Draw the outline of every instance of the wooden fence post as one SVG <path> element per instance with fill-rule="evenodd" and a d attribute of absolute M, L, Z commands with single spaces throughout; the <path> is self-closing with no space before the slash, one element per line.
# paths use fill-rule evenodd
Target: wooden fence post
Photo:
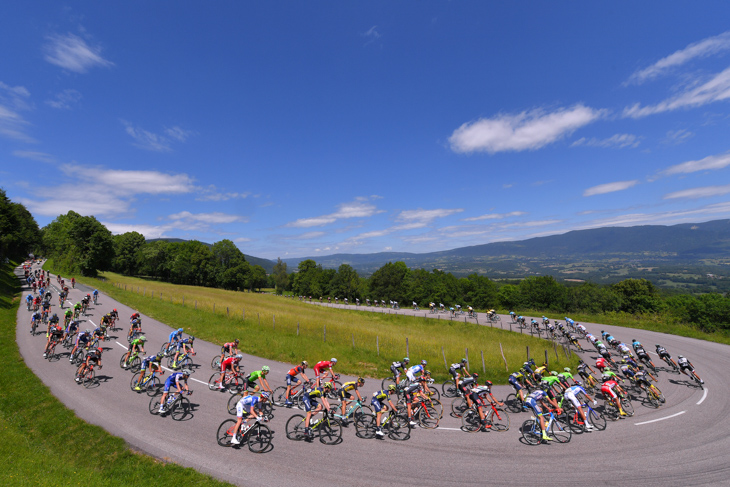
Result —
<path fill-rule="evenodd" d="M 548 364 L 548 368 L 549 366 L 549 361 L 548 354 L 547 350 L 544 350 L 545 356 L 545 363 Z"/>
<path fill-rule="evenodd" d="M 409 350 L 409 341 L 407 336 L 406 338 L 406 356 L 410 357 Z"/>
<path fill-rule="evenodd" d="M 273 319 L 273 330 L 275 330 L 275 315 L 272 315 Z"/>
<path fill-rule="evenodd" d="M 527 361 L 531 360 L 530 359 L 530 353 L 529 346 L 530 345 L 526 346 L 527 352 Z"/>
<path fill-rule="evenodd" d="M 503 348 L 501 342 L 500 343 L 500 350 L 505 366 L 506 372 L 508 372 L 508 365 L 505 357 L 503 352 Z"/>
<path fill-rule="evenodd" d="M 483 350 L 481 350 L 481 354 L 483 369 L 483 374 L 486 374 L 485 363 L 484 357 Z"/>
<path fill-rule="evenodd" d="M 448 366 L 447 363 L 443 346 L 442 347 L 442 354 L 444 362 L 445 368 L 447 370 L 448 370 Z"/>
<path fill-rule="evenodd" d="M 470 365 L 468 353 L 468 348 L 465 348 L 465 357 L 467 361 L 467 367 L 470 368 L 471 368 Z"/>
<path fill-rule="evenodd" d="M 326 344 L 326 323 L 324 326 L 324 341 Z"/>
<path fill-rule="evenodd" d="M 559 358 L 557 350 L 557 346 L 554 340 L 553 342 L 554 348 L 554 352 L 556 357 L 556 361 L 559 361 Z"/>
<path fill-rule="evenodd" d="M 297 325 L 297 336 L 299 336 L 300 325 L 298 320 Z"/>
<path fill-rule="evenodd" d="M 379 335 L 376 335 L 376 344 L 377 354 L 379 357 Z"/>

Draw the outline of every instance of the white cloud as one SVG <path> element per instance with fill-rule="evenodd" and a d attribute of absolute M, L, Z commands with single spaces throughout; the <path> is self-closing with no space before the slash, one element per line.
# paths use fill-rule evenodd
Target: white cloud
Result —
<path fill-rule="evenodd" d="M 608 218 L 594 220 L 578 227 L 562 230 L 560 233 L 571 230 L 606 227 L 611 226 L 631 226 L 643 224 L 666 224 L 696 221 L 703 218 L 716 218 L 722 215 L 730 215 L 730 202 L 719 203 L 690 209 L 653 213 L 637 213 L 620 215 Z"/>
<path fill-rule="evenodd" d="M 66 89 L 56 95 L 54 99 L 45 101 L 45 103 L 54 108 L 59 109 L 70 109 L 72 105 L 80 101 L 82 97 L 81 93 L 76 90 L 72 89 Z"/>
<path fill-rule="evenodd" d="M 192 178 L 185 174 L 168 174 L 156 171 L 126 170 L 107 169 L 70 164 L 64 164 L 60 167 L 64 173 L 76 179 L 94 184 L 102 185 L 106 191 L 124 194 L 174 194 L 187 193 L 194 190 Z"/>
<path fill-rule="evenodd" d="M 691 138 L 695 135 L 693 132 L 683 129 L 672 131 L 668 131 L 665 138 L 662 142 L 665 144 L 669 144 L 678 145 L 685 142 Z"/>
<path fill-rule="evenodd" d="M 117 235 L 129 232 L 137 232 L 143 235 L 147 239 L 153 239 L 166 237 L 171 229 L 171 227 L 167 225 L 157 226 L 142 224 L 130 224 L 107 222 L 102 222 L 106 228 L 110 230 L 112 233 Z"/>
<path fill-rule="evenodd" d="M 672 54 L 661 59 L 652 65 L 636 72 L 628 79 L 627 84 L 633 83 L 639 84 L 652 79 L 661 75 L 696 58 L 703 58 L 730 49 L 730 31 L 717 35 L 689 45 L 683 49 L 677 51 Z"/>
<path fill-rule="evenodd" d="M 470 221 L 493 220 L 504 219 L 512 217 L 522 216 L 526 214 L 525 212 L 517 211 L 512 212 L 500 214 L 496 213 L 487 214 L 479 216 L 462 219 L 462 221 Z"/>
<path fill-rule="evenodd" d="M 396 221 L 415 222 L 427 224 L 433 221 L 434 219 L 446 217 L 458 213 L 465 211 L 461 208 L 453 209 L 443 209 L 425 210 L 420 208 L 415 210 L 407 210 L 403 211 L 396 217 Z"/>
<path fill-rule="evenodd" d="M 707 170 L 718 170 L 730 166 L 730 153 L 725 153 L 725 154 L 709 156 L 699 160 L 688 161 L 680 164 L 674 165 L 661 172 L 665 175 L 684 174 Z"/>
<path fill-rule="evenodd" d="M 227 192 L 219 190 L 215 185 L 208 185 L 210 186 L 196 188 L 198 195 L 195 201 L 225 201 L 233 199 L 244 199 L 252 195 L 250 192 Z"/>
<path fill-rule="evenodd" d="M 46 153 L 34 151 L 30 151 L 16 150 L 12 154 L 17 157 L 33 160 L 41 162 L 45 162 L 50 163 L 55 162 L 55 158 L 51 155 Z"/>
<path fill-rule="evenodd" d="M 29 110 L 31 107 L 27 101 L 30 96 L 30 94 L 26 88 L 22 86 L 17 86 L 13 87 L 0 82 L 0 136 L 11 139 L 31 143 L 36 141 L 26 133 L 26 129 L 29 124 L 18 112 Z"/>
<path fill-rule="evenodd" d="M 550 113 L 540 109 L 527 111 L 514 115 L 499 115 L 490 119 L 482 119 L 464 124 L 453 132 L 449 139 L 453 151 L 461 153 L 482 152 L 494 153 L 505 151 L 518 151 L 538 149 L 571 134 L 576 130 L 595 121 L 605 115 L 605 110 L 598 110 L 579 104 L 572 107 L 560 109 Z"/>
<path fill-rule="evenodd" d="M 247 221 L 245 217 L 217 212 L 209 213 L 200 213 L 194 214 L 187 211 L 182 211 L 168 216 L 169 219 L 174 220 L 180 220 L 204 222 L 214 224 L 220 224 Z"/>
<path fill-rule="evenodd" d="M 322 237 L 327 234 L 324 232 L 312 231 L 314 232 L 308 232 L 298 235 L 291 236 L 283 238 L 286 240 L 307 240 L 314 239 Z"/>
<path fill-rule="evenodd" d="M 638 103 L 624 109 L 623 114 L 624 117 L 639 118 L 654 114 L 670 111 L 682 108 L 687 108 L 696 107 L 719 101 L 727 100 L 730 96 L 730 67 L 713 76 L 708 80 L 700 84 L 693 84 L 686 88 L 682 92 L 655 105 L 643 107 Z"/>
<path fill-rule="evenodd" d="M 642 138 L 632 134 L 616 134 L 608 138 L 604 139 L 589 138 L 589 139 L 584 137 L 575 141 L 571 145 L 571 147 L 581 146 L 607 148 L 623 148 L 627 147 L 634 148 L 638 147 Z"/>
<path fill-rule="evenodd" d="M 664 195 L 663 199 L 693 199 L 709 197 L 722 195 L 730 193 L 730 185 L 723 185 L 721 186 L 710 186 L 694 188 L 674 192 Z"/>
<path fill-rule="evenodd" d="M 171 138 L 181 142 L 185 142 L 189 137 L 196 134 L 195 131 L 185 130 L 177 126 L 165 129 L 164 131 L 167 136 Z"/>
<path fill-rule="evenodd" d="M 370 43 L 375 41 L 381 37 L 381 35 L 377 29 L 378 25 L 374 25 L 364 33 L 361 35 L 367 39 L 366 45 Z"/>
<path fill-rule="evenodd" d="M 367 198 L 356 198 L 355 201 L 339 205 L 337 211 L 331 214 L 315 217 L 298 219 L 285 225 L 286 227 L 305 228 L 317 226 L 322 226 L 334 223 L 340 219 L 359 218 L 366 218 L 378 213 L 382 212 L 373 205 L 367 202 Z"/>
<path fill-rule="evenodd" d="M 84 73 L 94 66 L 107 67 L 115 65 L 101 56 L 102 47 L 96 46 L 91 46 L 83 39 L 71 33 L 65 35 L 54 35 L 47 37 L 47 42 L 43 48 L 45 54 L 44 59 L 50 63 L 70 71 L 78 73 Z"/>
<path fill-rule="evenodd" d="M 622 181 L 603 184 L 599 185 L 589 188 L 584 191 L 583 196 L 590 196 L 609 193 L 619 191 L 625 190 L 632 187 L 638 183 L 638 180 L 632 180 L 628 181 Z"/>

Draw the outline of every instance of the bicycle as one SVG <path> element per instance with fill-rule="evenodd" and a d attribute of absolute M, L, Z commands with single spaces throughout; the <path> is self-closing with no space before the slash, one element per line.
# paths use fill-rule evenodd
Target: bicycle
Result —
<path fill-rule="evenodd" d="M 223 381 L 223 389 L 229 390 L 233 395 L 234 392 L 240 392 L 242 379 L 242 375 L 240 371 L 241 370 L 231 371 L 226 370 Z M 221 382 L 220 379 L 220 373 L 215 373 L 209 378 L 208 385 L 209 389 L 213 391 L 220 389 Z"/>
<path fill-rule="evenodd" d="M 53 360 L 57 360 L 60 358 L 55 352 L 56 345 L 59 343 L 58 340 L 51 340 L 51 342 L 49 343 L 46 355 L 47 360 L 50 362 Z"/>
<path fill-rule="evenodd" d="M 187 418 L 191 413 L 190 401 L 179 391 L 169 393 L 164 406 L 163 411 L 160 411 L 160 402 L 162 394 L 158 389 L 156 394 L 152 396 L 149 405 L 149 412 L 154 415 L 163 415 L 169 412 L 173 420 L 177 421 L 181 421 Z M 191 395 L 193 391 L 191 389 L 186 395 Z"/>
<path fill-rule="evenodd" d="M 458 396 L 459 392 L 454 380 L 446 380 L 442 385 L 442 393 L 444 397 L 449 398 L 453 398 Z"/>
<path fill-rule="evenodd" d="M 140 384 L 139 381 L 142 370 L 134 374 L 130 382 L 130 389 L 136 392 L 146 392 L 149 397 L 151 397 L 157 394 L 162 385 L 161 381 L 157 375 L 157 371 L 153 370 L 150 374 L 145 374 L 145 375 Z M 137 384 L 139 383 L 140 391 L 136 391 Z"/>
<path fill-rule="evenodd" d="M 506 398 L 504 402 L 508 410 L 513 413 L 518 413 L 529 410 L 527 406 L 518 393 L 510 393 Z"/>
<path fill-rule="evenodd" d="M 186 368 L 192 371 L 193 362 L 188 353 L 183 354 L 179 355 L 177 361 L 174 360 L 174 356 L 168 356 L 168 367 L 174 370 L 177 370 L 182 368 Z"/>
<path fill-rule="evenodd" d="M 604 398 L 604 410 L 605 416 L 613 421 L 617 421 L 621 417 L 617 407 L 611 399 Z M 628 417 L 634 416 L 634 410 L 633 405 L 627 395 L 617 390 L 617 395 L 619 396 L 622 408 Z"/>
<path fill-rule="evenodd" d="M 160 349 L 161 354 L 162 353 L 167 357 L 168 357 L 175 351 L 177 342 L 170 343 L 169 341 L 164 343 L 163 343 Z M 220 362 L 218 365 L 218 370 L 220 367 Z"/>
<path fill-rule="evenodd" d="M 85 354 L 86 352 L 84 348 L 80 347 L 78 347 L 75 352 L 74 351 L 70 359 L 71 363 L 77 365 L 82 363 L 85 359 Z"/>
<path fill-rule="evenodd" d="M 673 372 L 681 373 L 678 366 L 674 360 L 669 357 L 665 356 L 661 356 L 660 358 L 670 367 L 671 367 L 670 371 L 675 371 Z"/>
<path fill-rule="evenodd" d="M 129 370 L 134 373 L 139 372 L 141 365 L 141 359 L 138 351 L 131 354 L 125 362 L 125 358 L 126 354 L 121 356 L 119 365 L 122 369 Z"/>
<path fill-rule="evenodd" d="M 396 412 L 391 409 L 381 417 L 381 428 L 388 437 L 396 441 L 404 441 L 410 438 L 411 431 L 410 422 L 406 414 Z M 377 426 L 377 419 L 375 414 L 363 415 L 355 420 L 356 435 L 361 438 L 368 439 L 376 438 Z"/>
<path fill-rule="evenodd" d="M 593 425 L 596 430 L 601 431 L 605 430 L 607 425 L 607 421 L 604 415 L 600 412 L 592 408 L 591 405 L 586 402 L 581 404 L 581 406 L 588 422 Z M 575 428 L 579 428 L 581 432 L 589 431 L 586 428 L 585 422 L 578 411 L 573 407 L 571 413 L 566 413 L 566 419 L 571 430 L 575 430 Z"/>
<path fill-rule="evenodd" d="M 351 420 L 355 422 L 362 416 L 368 414 L 372 414 L 372 408 L 367 405 L 363 405 L 361 401 L 357 400 L 352 401 L 344 416 L 340 414 L 333 413 L 335 418 L 339 420 L 344 424 Z M 335 411 L 341 410 L 341 403 L 337 404 L 333 404 L 331 408 Z"/>
<path fill-rule="evenodd" d="M 88 364 L 82 376 L 79 372 L 80 366 L 75 375 L 80 379 L 79 383 L 83 383 L 84 387 L 88 389 L 93 385 L 99 384 L 95 376 L 95 370 L 94 372 L 95 364 Z M 100 368 L 103 366 L 99 366 Z"/>
<path fill-rule="evenodd" d="M 560 443 L 568 443 L 572 436 L 572 432 L 566 425 L 562 423 L 551 410 L 546 413 L 541 413 L 542 416 L 548 415 L 549 419 L 546 425 L 545 430 L 551 438 L 553 438 Z M 520 430 L 523 438 L 528 445 L 538 445 L 543 441 L 542 436 L 542 432 L 539 419 L 533 416 L 523 423 Z"/>
<path fill-rule="evenodd" d="M 38 325 L 38 320 L 34 319 L 31 323 L 31 333 L 34 337 L 36 334 L 36 333 Z"/>
<path fill-rule="evenodd" d="M 485 415 L 486 425 L 488 430 L 501 432 L 509 430 L 510 420 L 508 412 L 497 407 L 495 404 L 489 403 L 490 408 Z M 486 407 L 486 405 L 476 405 L 471 408 L 467 409 L 462 416 L 462 430 L 469 432 L 476 432 L 485 428 L 482 424 L 477 407 Z"/>
<path fill-rule="evenodd" d="M 704 389 L 704 385 L 703 383 L 697 375 L 694 370 L 690 370 L 690 377 L 700 388 L 702 390 Z"/>
<path fill-rule="evenodd" d="M 426 429 L 434 429 L 438 427 L 441 415 L 436 408 L 432 405 L 431 401 L 427 404 L 425 399 L 419 396 L 417 403 L 411 405 L 412 417 L 416 418 L 419 425 Z M 405 413 L 407 405 L 401 404 L 399 412 Z"/>
<path fill-rule="evenodd" d="M 221 362 L 221 358 L 218 354 L 212 359 L 211 364 L 211 368 L 214 370 L 219 370 L 220 372 Z M 224 356 L 223 360 L 224 360 L 232 356 L 233 355 L 227 352 L 224 352 Z M 162 350 L 161 350 L 164 354 L 166 352 Z M 163 349 L 165 346 L 165 344 L 163 344 Z"/>
<path fill-rule="evenodd" d="M 244 431 L 243 429 L 244 423 L 242 423 L 238 431 L 234 431 L 236 423 L 236 419 L 227 419 L 220 424 L 217 433 L 217 441 L 220 446 L 227 447 L 235 446 L 231 441 L 234 437 L 238 437 L 242 445 L 245 442 L 248 446 L 250 451 L 254 453 L 264 453 L 270 449 L 273 437 L 273 434 L 267 425 L 262 424 L 265 420 L 256 419 L 253 425 Z"/>
<path fill-rule="evenodd" d="M 645 392 L 647 397 L 647 401 L 654 407 L 657 408 L 667 401 L 666 400 L 663 394 L 655 385 L 651 384 L 647 387 L 642 383 L 639 383 L 639 388 Z"/>
<path fill-rule="evenodd" d="M 227 405 L 227 409 L 230 415 L 237 415 L 236 407 L 237 403 L 244 397 L 243 392 L 237 392 L 229 398 Z M 273 403 L 270 401 L 266 401 L 264 402 L 260 402 L 259 404 L 261 411 L 264 416 L 269 418 L 273 418 Z"/>
<path fill-rule="evenodd" d="M 289 396 L 289 400 L 292 404 L 294 406 L 300 409 L 303 409 L 302 397 L 306 389 L 311 386 L 311 381 L 300 381 L 300 382 L 291 386 Z M 278 386 L 271 395 L 273 404 L 279 407 L 286 407 L 286 392 L 287 386 Z M 235 406 L 234 411 L 232 414 L 235 414 Z"/>
<path fill-rule="evenodd" d="M 308 440 L 314 437 L 315 432 L 319 433 L 320 442 L 327 445 L 333 445 L 339 443 L 342 437 L 342 426 L 340 422 L 334 418 L 331 412 L 323 409 L 321 417 L 314 421 L 314 416 L 310 421 L 311 434 L 307 434 L 305 430 L 305 416 L 298 414 L 293 415 L 287 422 L 285 428 L 286 435 L 288 439 L 296 441 Z"/>

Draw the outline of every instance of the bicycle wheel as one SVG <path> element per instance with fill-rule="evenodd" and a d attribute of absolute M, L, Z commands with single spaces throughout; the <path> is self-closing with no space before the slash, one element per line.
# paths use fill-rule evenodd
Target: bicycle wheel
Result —
<path fill-rule="evenodd" d="M 660 404 L 661 404 L 659 400 L 652 391 L 648 390 L 646 392 L 646 398 L 650 405 L 655 408 L 659 408 Z"/>
<path fill-rule="evenodd" d="M 440 402 L 441 394 L 436 387 L 429 387 L 429 391 L 428 396 L 429 397 L 434 400 L 439 400 Z"/>
<path fill-rule="evenodd" d="M 150 400 L 148 408 L 149 408 L 149 412 L 154 415 L 158 415 L 161 401 L 162 394 L 157 394 L 153 396 L 152 396 Z"/>
<path fill-rule="evenodd" d="M 212 359 L 211 364 L 211 366 L 213 370 L 220 370 L 221 363 L 220 356 L 216 356 Z"/>
<path fill-rule="evenodd" d="M 461 430 L 472 433 L 481 430 L 481 420 L 478 413 L 473 409 L 469 409 L 461 416 L 462 423 Z"/>
<path fill-rule="evenodd" d="M 83 381 L 84 388 L 88 388 L 96 384 L 96 380 L 94 368 L 90 370 L 86 371 Z"/>
<path fill-rule="evenodd" d="M 522 406 L 522 402 L 518 395 L 514 393 L 510 393 L 505 400 L 505 404 L 509 411 L 516 414 L 523 411 Z"/>
<path fill-rule="evenodd" d="M 168 355 L 167 367 L 174 370 L 175 369 L 178 367 L 173 367 L 174 359 L 174 355 Z"/>
<path fill-rule="evenodd" d="M 549 436 L 553 438 L 560 443 L 568 443 L 572 436 L 572 432 L 568 426 L 559 419 L 555 418 L 552 422 L 550 426 L 549 432 Z"/>
<path fill-rule="evenodd" d="M 319 427 L 319 438 L 321 443 L 328 445 L 333 445 L 340 442 L 342 435 L 342 425 L 338 420 L 330 419 L 326 420 L 321 423 Z"/>
<path fill-rule="evenodd" d="M 128 367 L 126 366 L 125 365 L 125 360 L 126 354 L 125 354 L 120 357 L 120 363 L 119 361 L 120 368 L 125 369 Z"/>
<path fill-rule="evenodd" d="M 634 415 L 634 408 L 632 403 L 630 399 L 628 397 L 621 400 L 621 403 L 623 411 L 630 417 Z"/>
<path fill-rule="evenodd" d="M 144 387 L 144 389 L 149 397 L 156 395 L 162 386 L 161 380 L 156 376 L 148 380 Z"/>
<path fill-rule="evenodd" d="M 382 389 L 387 391 L 390 384 L 391 385 L 397 385 L 394 378 L 393 377 L 389 377 L 382 380 L 381 385 Z"/>
<path fill-rule="evenodd" d="M 407 415 L 408 414 L 392 413 L 392 417 L 385 427 L 388 429 L 388 437 L 396 441 L 405 441 L 410 438 L 411 430 L 410 422 Z"/>
<path fill-rule="evenodd" d="M 295 414 L 289 418 L 285 426 L 285 432 L 288 439 L 296 441 L 300 441 L 306 438 L 305 429 L 305 425 L 304 421 L 305 417 L 303 415 Z"/>
<path fill-rule="evenodd" d="M 218 444 L 223 447 L 228 447 L 232 446 L 231 441 L 234 435 L 234 428 L 237 420 L 231 419 L 227 419 L 221 423 L 217 431 L 217 435 L 216 436 Z"/>
<path fill-rule="evenodd" d="M 140 357 L 137 356 L 132 359 L 129 364 L 129 370 L 134 373 L 139 372 L 141 368 L 141 361 Z"/>
<path fill-rule="evenodd" d="M 273 394 L 271 396 L 273 404 L 278 407 L 285 407 L 286 403 L 286 392 L 287 386 L 280 386 L 273 390 Z"/>
<path fill-rule="evenodd" d="M 133 391 L 138 392 L 142 392 L 140 391 L 135 391 L 135 387 L 136 387 L 141 377 L 140 377 L 142 373 L 140 370 L 140 372 L 134 373 L 130 381 L 130 389 Z"/>
<path fill-rule="evenodd" d="M 593 409 L 590 409 L 587 415 L 587 418 L 589 421 L 597 430 L 602 431 L 606 429 L 607 423 L 605 416 L 601 413 Z"/>
<path fill-rule="evenodd" d="M 442 386 L 442 393 L 444 397 L 451 398 L 458 396 L 458 391 L 455 384 L 454 380 L 447 380 Z"/>
<path fill-rule="evenodd" d="M 428 404 L 423 404 L 419 412 L 418 417 L 418 421 L 420 425 L 424 428 L 429 429 L 433 429 L 437 428 L 440 420 L 438 413 L 434 407 Z"/>
<path fill-rule="evenodd" d="M 461 418 L 463 414 L 468 408 L 467 402 L 465 398 L 459 397 L 452 402 L 451 407 L 453 417 Z"/>
<path fill-rule="evenodd" d="M 180 361 L 179 360 L 178 369 L 185 369 L 189 370 L 192 374 L 196 370 L 192 367 L 193 365 L 192 359 L 189 357 L 187 357 Z"/>
<path fill-rule="evenodd" d="M 261 410 L 262 415 L 266 418 L 273 418 L 273 405 L 270 401 L 266 400 L 268 401 L 259 401 L 259 403 Z"/>
<path fill-rule="evenodd" d="M 505 410 L 501 410 L 499 409 L 495 410 L 493 409 L 486 417 L 488 421 L 492 426 L 491 431 L 503 432 L 509 430 L 510 424 L 510 420 L 509 413 Z"/>
<path fill-rule="evenodd" d="M 180 396 L 176 400 L 172 405 L 170 409 L 172 419 L 176 421 L 181 421 L 186 419 L 192 414 L 191 411 L 190 401 L 186 397 Z"/>
<path fill-rule="evenodd" d="M 250 451 L 254 453 L 264 453 L 270 448 L 272 441 L 273 435 L 268 426 L 258 423 L 247 431 L 247 442 Z"/>
<path fill-rule="evenodd" d="M 367 414 L 363 414 L 356 417 L 354 421 L 356 432 L 356 436 L 366 439 L 370 439 L 374 438 L 377 430 L 376 423 L 376 419 L 373 415 Z"/>
<path fill-rule="evenodd" d="M 166 356 L 168 355 L 167 351 L 168 353 L 169 342 L 164 342 L 166 343 L 163 343 L 160 349 L 160 352 Z"/>
<path fill-rule="evenodd" d="M 227 409 L 229 413 L 229 414 L 234 415 L 237 413 L 236 408 L 237 403 L 242 399 L 243 395 L 242 393 L 238 393 L 236 394 L 231 396 L 228 401 L 227 405 Z"/>
<path fill-rule="evenodd" d="M 208 384 L 209 390 L 213 391 L 218 389 L 220 384 L 219 380 L 220 374 L 221 373 L 213 373 L 209 379 Z"/>
<path fill-rule="evenodd" d="M 538 420 L 532 419 L 528 419 L 522 424 L 521 429 L 521 433 L 523 438 L 527 444 L 532 445 L 537 445 L 541 443 L 542 439 L 542 435 Z"/>

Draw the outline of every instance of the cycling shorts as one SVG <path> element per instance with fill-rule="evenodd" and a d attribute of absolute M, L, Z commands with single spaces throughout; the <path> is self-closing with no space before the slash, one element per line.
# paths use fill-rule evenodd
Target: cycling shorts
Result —
<path fill-rule="evenodd" d="M 317 401 L 311 398 L 307 395 L 303 395 L 302 397 L 302 401 L 305 407 L 305 412 L 309 412 L 314 409 L 316 409 L 319 405 Z"/>
<path fill-rule="evenodd" d="M 236 405 L 236 414 L 238 418 L 242 418 L 246 417 L 251 414 L 251 408 L 250 406 L 246 407 L 242 404 L 242 401 L 238 401 Z"/>
<path fill-rule="evenodd" d="M 352 398 L 351 394 L 343 389 L 341 389 L 338 391 L 338 395 L 342 401 L 346 399 L 348 400 Z"/>
<path fill-rule="evenodd" d="M 377 413 L 384 409 L 384 404 L 379 400 L 376 398 L 372 398 L 371 402 L 371 406 L 372 406 L 375 413 Z"/>
<path fill-rule="evenodd" d="M 147 368 L 149 363 L 150 368 L 154 371 L 159 371 L 161 370 L 161 366 L 159 363 L 155 362 L 143 362 L 141 365 L 140 371 L 145 371 Z"/>
<path fill-rule="evenodd" d="M 177 392 L 179 390 L 177 386 L 174 381 L 170 382 L 169 380 L 165 382 L 163 392 L 168 393 L 171 387 L 174 387 Z"/>
<path fill-rule="evenodd" d="M 688 370 L 692 372 L 694 371 L 694 369 L 691 365 L 687 364 L 678 364 L 680 368 L 680 371 Z"/>
<path fill-rule="evenodd" d="M 568 390 L 567 390 L 564 395 L 565 398 L 569 399 L 576 409 L 580 408 L 581 406 L 580 402 L 576 396 L 572 391 Z"/>
<path fill-rule="evenodd" d="M 414 382 L 416 381 L 416 378 L 413 373 L 409 370 L 406 373 L 406 375 L 409 381 Z"/>
<path fill-rule="evenodd" d="M 392 372 L 394 377 L 399 377 L 400 375 L 400 373 L 399 368 L 392 365 L 391 366 L 390 368 Z"/>
<path fill-rule="evenodd" d="M 288 374 L 286 376 L 286 382 L 287 386 L 290 386 L 295 385 L 300 383 L 301 381 L 298 377 Z"/>
<path fill-rule="evenodd" d="M 531 408 L 535 414 L 536 415 L 541 415 L 542 411 L 541 407 L 535 399 L 529 396 L 525 399 L 525 404 Z"/>
<path fill-rule="evenodd" d="M 509 377 L 508 381 L 513 387 L 518 392 L 523 389 L 523 386 L 513 377 Z"/>

